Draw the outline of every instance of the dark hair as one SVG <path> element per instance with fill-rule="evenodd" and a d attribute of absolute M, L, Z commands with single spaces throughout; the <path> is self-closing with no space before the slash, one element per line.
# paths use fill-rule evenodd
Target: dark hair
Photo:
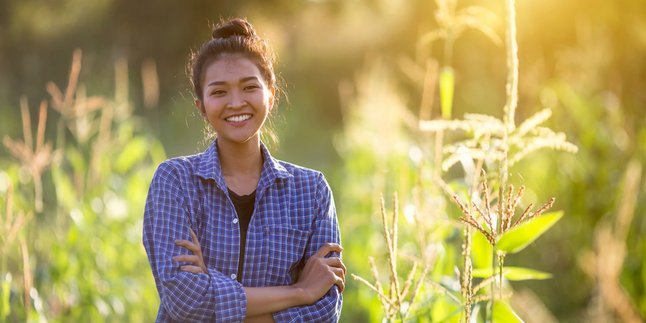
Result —
<path fill-rule="evenodd" d="M 212 39 L 204 43 L 198 51 L 191 53 L 188 67 L 189 75 L 193 88 L 194 94 L 198 100 L 203 100 L 203 96 L 202 81 L 205 68 L 213 61 L 219 59 L 222 55 L 229 54 L 240 54 L 251 60 L 257 67 L 268 86 L 278 92 L 276 77 L 273 68 L 275 55 L 266 42 L 257 35 L 252 25 L 244 19 L 240 18 L 234 18 L 227 20 L 221 20 L 221 22 L 213 27 L 212 34 Z"/>

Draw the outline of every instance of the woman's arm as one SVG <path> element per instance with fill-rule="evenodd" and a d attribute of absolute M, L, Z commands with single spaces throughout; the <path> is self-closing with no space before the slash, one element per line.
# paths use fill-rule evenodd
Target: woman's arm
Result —
<path fill-rule="evenodd" d="M 338 257 L 325 258 L 329 253 L 341 253 L 342 249 L 340 245 L 332 243 L 326 243 L 311 257 L 307 261 L 299 276 L 299 280 L 294 285 L 288 286 L 256 287 L 244 287 L 245 294 L 247 299 L 247 317 L 249 317 L 276 312 L 297 306 L 313 304 L 323 296 L 333 285 L 337 285 L 341 291 L 344 289 L 345 267 Z M 178 240 L 176 244 L 189 250 L 192 254 L 173 257 L 174 261 L 192 263 L 182 266 L 181 270 L 197 274 L 208 273 L 202 255 L 201 246 L 195 233 L 191 230 L 192 241 Z"/>
<path fill-rule="evenodd" d="M 321 247 L 327 243 L 333 243 L 340 244 L 340 234 L 332 192 L 328 184 L 321 173 L 317 173 L 315 193 L 316 205 L 315 211 L 316 219 L 313 228 L 313 232 L 305 251 L 305 259 L 309 260 Z M 338 322 L 341 312 L 342 301 L 341 288 L 337 285 L 332 285 L 325 295 L 312 304 L 303 306 L 292 307 L 285 310 L 273 313 L 273 317 L 278 322 L 301 321 L 314 322 Z M 331 259 L 335 258 L 340 260 L 340 253 L 336 252 L 332 252 L 328 257 Z"/>
<path fill-rule="evenodd" d="M 246 298 L 246 317 L 255 318 L 259 315 L 271 313 L 276 321 L 303 320 L 322 322 L 337 321 L 340 314 L 341 302 L 342 298 L 340 292 L 344 289 L 345 268 L 340 259 L 341 248 L 338 244 L 340 237 L 332 195 L 327 184 L 320 174 L 316 192 L 317 206 L 315 212 L 317 214 L 312 235 L 306 247 L 305 256 L 306 263 L 300 274 L 297 282 L 293 285 L 287 286 L 244 288 L 244 294 Z M 175 244 L 193 252 L 193 254 L 174 257 L 173 260 L 187 263 L 180 269 L 187 273 L 204 273 L 205 268 L 201 255 L 201 249 L 196 237 L 192 234 L 193 244 L 188 241 L 176 241 Z M 210 276 L 215 271 L 211 269 L 206 269 Z"/>
<path fill-rule="evenodd" d="M 150 187 L 145 208 L 143 231 L 143 240 L 160 297 L 160 318 L 168 320 L 193 321 L 243 321 L 246 315 L 246 297 L 243 288 L 237 281 L 214 270 L 209 270 L 209 274 L 195 275 L 181 270 L 177 263 L 172 260 L 173 256 L 188 253 L 185 249 L 175 244 L 175 239 L 184 237 L 189 238 L 190 208 L 187 203 L 188 195 L 186 185 L 185 166 L 177 162 L 169 161 L 161 164 L 155 174 Z"/>

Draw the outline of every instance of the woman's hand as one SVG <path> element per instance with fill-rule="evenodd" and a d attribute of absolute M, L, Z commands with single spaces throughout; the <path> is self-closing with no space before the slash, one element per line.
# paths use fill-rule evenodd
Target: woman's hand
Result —
<path fill-rule="evenodd" d="M 193 253 L 193 255 L 181 255 L 173 257 L 173 260 L 179 262 L 187 262 L 193 265 L 185 265 L 180 268 L 183 271 L 189 272 L 197 274 L 202 273 L 208 273 L 207 269 L 204 262 L 200 245 L 196 235 L 192 229 L 189 229 L 192 238 L 192 242 L 185 240 L 176 240 L 175 244 L 179 246 L 187 249 Z"/>
<path fill-rule="evenodd" d="M 317 252 L 308 259 L 299 275 L 298 281 L 293 286 L 299 288 L 304 292 L 305 300 L 307 304 L 311 304 L 317 301 L 326 294 L 333 285 L 337 285 L 340 291 L 343 292 L 345 285 L 345 278 L 346 268 L 339 257 L 334 257 L 324 258 L 329 252 L 341 252 L 343 248 L 339 245 L 334 243 L 327 243 L 320 248 Z"/>

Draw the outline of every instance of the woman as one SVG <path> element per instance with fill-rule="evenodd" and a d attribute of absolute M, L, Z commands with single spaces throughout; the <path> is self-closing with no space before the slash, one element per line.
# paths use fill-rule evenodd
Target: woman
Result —
<path fill-rule="evenodd" d="M 152 180 L 145 208 L 143 238 L 161 301 L 157 321 L 213 321 L 222 322 L 261 321 L 320 322 L 339 321 L 346 269 L 340 259 L 340 236 L 332 194 L 322 173 L 274 159 L 260 140 L 259 134 L 274 105 L 277 88 L 272 55 L 264 41 L 257 36 L 252 26 L 244 19 L 231 19 L 214 27 L 212 39 L 204 43 L 198 52 L 192 55 L 189 67 L 197 108 L 218 136 L 207 150 L 197 155 L 169 159 L 159 166 Z"/>

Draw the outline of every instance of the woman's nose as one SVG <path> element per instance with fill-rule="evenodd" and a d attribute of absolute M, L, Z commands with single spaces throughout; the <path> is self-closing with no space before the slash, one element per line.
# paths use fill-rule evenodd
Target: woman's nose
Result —
<path fill-rule="evenodd" d="M 246 102 L 243 95 L 240 91 L 235 91 L 235 90 L 231 92 L 230 100 L 228 104 L 229 109 L 230 108 L 238 108 L 244 106 Z"/>

